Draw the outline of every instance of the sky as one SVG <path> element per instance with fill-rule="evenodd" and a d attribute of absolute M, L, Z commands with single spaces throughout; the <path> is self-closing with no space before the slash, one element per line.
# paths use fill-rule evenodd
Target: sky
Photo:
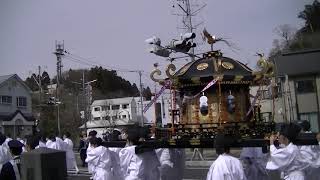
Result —
<path fill-rule="evenodd" d="M 124 0 L 120 1 L 98 0 L 91 1 L 79 0 L 0 0 L 0 75 L 12 74 L 16 73 L 23 79 L 37 71 L 39 65 L 52 76 L 56 73 L 56 57 L 53 53 L 55 49 L 55 40 L 64 41 L 65 50 L 90 63 L 82 64 L 68 58 L 62 58 L 63 70 L 89 68 L 94 64 L 101 65 L 106 68 L 117 68 L 119 75 L 132 82 L 138 83 L 138 73 L 124 71 L 129 70 L 144 70 L 142 81 L 144 85 L 153 86 L 148 74 L 153 70 L 153 63 L 158 62 L 163 71 L 168 63 L 165 58 L 159 57 L 148 52 L 149 46 L 144 41 L 152 36 L 160 37 L 163 45 L 168 44 L 171 39 L 177 39 L 182 32 L 178 27 L 182 27 L 180 16 L 175 16 L 179 11 L 175 0 Z M 249 66 L 254 68 L 257 58 L 254 53 L 259 52 L 268 54 L 272 46 L 272 41 L 278 38 L 274 30 L 278 25 L 287 24 L 297 28 L 303 26 L 303 21 L 297 18 L 297 14 L 304 9 L 304 5 L 313 1 L 311 0 L 213 0 L 189 0 L 194 3 L 193 10 L 206 3 L 206 7 L 194 18 L 194 24 L 202 23 L 196 31 L 198 37 L 204 27 L 212 34 L 218 37 L 228 38 L 238 49 L 233 51 L 227 46 L 222 44 L 215 45 L 215 49 L 221 49 L 224 55 L 249 64 Z M 203 52 L 211 48 L 198 38 L 199 45 L 195 52 Z M 188 61 L 183 59 L 174 63 L 179 67 Z"/>

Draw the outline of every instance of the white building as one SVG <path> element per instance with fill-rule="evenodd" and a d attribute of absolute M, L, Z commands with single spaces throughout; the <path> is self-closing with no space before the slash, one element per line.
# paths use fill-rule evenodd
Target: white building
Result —
<path fill-rule="evenodd" d="M 92 102 L 91 109 L 91 120 L 87 122 L 87 132 L 94 130 L 98 131 L 98 136 L 101 137 L 103 133 L 105 133 L 109 127 L 116 127 L 119 131 L 124 127 L 131 126 L 136 124 L 140 126 L 142 121 L 141 112 L 141 104 L 140 97 L 127 97 L 123 98 L 116 98 L 112 99 L 96 100 Z M 153 125 L 156 118 L 158 124 L 167 124 L 170 118 L 168 108 L 170 106 L 168 98 L 160 96 L 156 102 L 143 114 L 143 119 L 144 125 Z M 147 106 L 151 101 L 143 101 L 143 107 Z M 80 128 L 86 128 L 83 124 Z"/>
<path fill-rule="evenodd" d="M 134 125 L 137 121 L 137 105 L 136 100 L 140 97 L 127 97 L 123 98 L 116 98 L 112 99 L 96 100 L 92 102 L 91 109 L 91 119 L 87 122 L 87 126 L 88 132 L 94 129 L 98 132 L 98 136 L 102 137 L 102 134 L 106 132 L 107 128 L 112 127 L 120 127 Z M 83 124 L 80 128 L 86 128 Z"/>
<path fill-rule="evenodd" d="M 296 52 L 286 53 L 280 55 L 272 59 L 275 65 L 275 73 L 276 77 L 274 80 L 277 84 L 277 94 L 275 99 L 271 98 L 270 89 L 265 86 L 260 89 L 262 97 L 259 105 L 261 105 L 261 113 L 265 120 L 271 119 L 273 114 L 275 122 L 285 122 L 306 120 L 310 122 L 312 132 L 319 132 L 320 126 L 320 59 L 320 49 L 314 50 Z M 251 87 L 251 94 L 255 95 L 259 87 Z"/>
<path fill-rule="evenodd" d="M 17 74 L 10 75 L 0 76 L 0 131 L 8 135 L 10 135 L 14 138 L 18 137 L 22 137 L 29 134 L 32 134 L 32 128 L 34 124 L 34 118 L 32 113 L 31 90 L 21 79 Z"/>

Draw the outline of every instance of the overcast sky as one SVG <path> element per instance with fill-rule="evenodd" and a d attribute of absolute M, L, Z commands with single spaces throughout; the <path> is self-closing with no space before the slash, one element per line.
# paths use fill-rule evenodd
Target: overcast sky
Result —
<path fill-rule="evenodd" d="M 177 38 L 181 32 L 176 28 L 182 25 L 179 17 L 172 15 L 177 12 L 174 0 L 124 0 L 120 1 L 100 0 L 93 1 L 73 0 L 0 0 L 0 75 L 16 73 L 24 79 L 32 72 L 37 72 L 37 68 L 40 64 L 52 77 L 56 70 L 56 58 L 53 52 L 55 48 L 55 40 L 64 40 L 66 50 L 74 54 L 109 67 L 134 70 L 144 70 L 143 82 L 147 85 L 152 85 L 151 81 L 148 77 L 149 72 L 153 69 L 153 63 L 159 62 L 162 69 L 167 62 L 162 58 L 147 52 L 148 45 L 143 41 L 154 35 L 160 37 L 164 45 L 173 38 Z M 219 37 L 225 37 L 236 45 L 239 50 L 234 52 L 224 45 L 217 46 L 228 56 L 246 63 L 253 67 L 257 58 L 253 55 L 258 51 L 268 54 L 272 46 L 273 39 L 277 38 L 274 29 L 281 24 L 289 24 L 297 28 L 303 26 L 303 21 L 297 18 L 297 14 L 304 9 L 304 4 L 313 2 L 311 0 L 198 0 L 198 4 L 208 3 L 196 20 L 195 24 L 205 22 L 198 28 L 201 32 L 204 26 L 211 33 Z M 63 59 L 63 70 L 82 68 L 89 68 L 90 66 Z M 138 74 L 119 72 L 119 74 L 132 82 L 137 82 Z M 203 45 L 197 50 L 202 51 L 209 49 L 209 45 Z M 183 60 L 177 63 L 180 65 L 187 62 Z"/>

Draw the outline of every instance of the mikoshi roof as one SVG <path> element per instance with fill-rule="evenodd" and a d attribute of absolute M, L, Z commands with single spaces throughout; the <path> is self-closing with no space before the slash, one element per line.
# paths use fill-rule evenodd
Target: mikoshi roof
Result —
<path fill-rule="evenodd" d="M 185 65 L 174 74 L 174 77 L 178 79 L 179 84 L 183 86 L 187 86 L 187 84 L 197 85 L 201 85 L 204 83 L 211 81 L 215 77 L 219 76 L 223 79 L 220 79 L 222 83 L 239 84 L 248 84 L 254 81 L 257 77 L 253 73 L 251 69 L 242 63 L 236 60 L 232 59 L 228 57 L 218 56 L 213 56 L 210 51 L 209 53 L 204 55 L 204 57 L 188 63 Z"/>

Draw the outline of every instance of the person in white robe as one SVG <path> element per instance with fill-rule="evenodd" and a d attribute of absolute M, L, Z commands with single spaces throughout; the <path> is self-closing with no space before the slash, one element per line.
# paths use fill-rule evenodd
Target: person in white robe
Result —
<path fill-rule="evenodd" d="M 97 134 L 97 131 L 93 130 L 89 132 L 88 137 L 89 144 L 87 149 L 86 151 L 87 156 L 88 154 L 93 148 L 90 143 L 90 139 L 95 138 Z M 92 174 L 93 166 L 91 163 L 87 163 L 88 167 L 88 172 Z"/>
<path fill-rule="evenodd" d="M 114 175 L 112 171 L 113 165 L 111 154 L 110 150 L 107 148 L 99 145 L 98 139 L 94 137 L 90 139 L 90 144 L 92 149 L 87 153 L 86 162 L 92 164 L 93 166 L 92 165 L 93 180 L 118 180 L 119 178 Z"/>
<path fill-rule="evenodd" d="M 305 178 L 304 170 L 309 166 L 308 162 L 305 160 L 303 158 L 298 147 L 294 143 L 300 131 L 300 127 L 294 124 L 290 123 L 291 124 L 286 125 L 281 129 L 280 134 L 276 135 L 271 135 L 270 140 L 270 157 L 267 163 L 266 168 L 269 170 L 280 170 L 282 178 L 286 180 L 304 180 Z M 284 147 L 278 149 L 274 144 L 277 137 L 281 147 Z"/>
<path fill-rule="evenodd" d="M 127 135 L 127 142 L 126 147 L 120 150 L 119 154 L 121 171 L 123 175 L 123 179 L 126 180 L 148 180 L 146 179 L 145 178 L 145 174 L 144 174 L 147 169 L 146 168 L 144 158 L 140 157 L 142 156 L 135 153 L 136 144 L 137 146 L 139 139 L 139 133 L 137 129 L 136 132 L 133 128 L 132 130 L 128 130 Z"/>
<path fill-rule="evenodd" d="M 54 135 L 50 135 L 48 140 L 46 144 L 46 147 L 49 148 L 58 150 L 62 150 L 61 149 L 56 140 L 56 137 Z"/>
<path fill-rule="evenodd" d="M 12 140 L 13 140 L 10 136 L 9 134 L 6 138 L 4 144 L 3 142 L 3 146 L 7 148 L 8 149 L 9 149 L 8 142 Z"/>
<path fill-rule="evenodd" d="M 5 145 L 4 147 L 4 141 L 5 143 L 6 137 L 2 134 L 0 132 L 0 166 L 4 164 L 12 159 L 12 157 L 9 150 Z"/>
<path fill-rule="evenodd" d="M 75 169 L 77 174 L 79 171 L 79 169 L 78 169 L 76 161 L 75 156 L 73 149 L 73 143 L 71 139 L 70 138 L 70 133 L 68 132 L 66 132 L 64 136 L 64 140 L 66 148 L 66 154 L 67 168 L 68 170 L 73 169 Z"/>
<path fill-rule="evenodd" d="M 59 150 L 66 151 L 67 149 L 67 145 L 60 137 L 56 136 L 55 139 L 56 137 L 56 141 L 58 149 Z"/>
<path fill-rule="evenodd" d="M 160 163 L 160 168 L 159 166 L 160 174 L 160 179 L 163 180 L 168 180 L 172 179 L 173 171 L 173 162 L 171 161 L 170 150 L 171 149 L 165 148 L 160 148 L 155 150 L 156 152 L 157 157 Z"/>
<path fill-rule="evenodd" d="M 44 135 L 40 135 L 39 137 L 38 135 L 39 143 L 39 144 L 36 148 L 36 149 L 42 147 L 46 147 L 46 139 Z"/>
<path fill-rule="evenodd" d="M 207 175 L 207 180 L 246 180 L 246 177 L 241 163 L 240 160 L 230 155 L 230 142 L 232 141 L 225 136 L 221 134 L 216 135 L 215 144 L 216 151 L 219 156 L 218 157 L 213 163 L 210 168 Z"/>
<path fill-rule="evenodd" d="M 268 160 L 268 154 L 264 154 L 261 147 L 244 147 L 241 152 L 240 156 L 240 160 L 241 160 L 244 167 L 244 171 L 247 178 L 247 180 L 258 180 L 256 179 L 263 180 L 268 180 L 269 178 L 268 172 L 266 169 L 266 164 Z"/>
<path fill-rule="evenodd" d="M 303 158 L 304 159 L 310 163 L 310 167 L 308 167 L 305 171 L 305 175 L 307 180 L 317 180 L 320 176 L 320 170 L 316 163 L 317 160 L 320 155 L 320 147 L 317 145 L 302 145 L 304 146 L 299 146 L 300 152 Z M 301 122 L 300 121 L 299 125 L 301 128 L 301 133 L 304 133 L 308 134 L 312 133 L 310 130 L 311 127 L 309 122 L 305 120 Z"/>

